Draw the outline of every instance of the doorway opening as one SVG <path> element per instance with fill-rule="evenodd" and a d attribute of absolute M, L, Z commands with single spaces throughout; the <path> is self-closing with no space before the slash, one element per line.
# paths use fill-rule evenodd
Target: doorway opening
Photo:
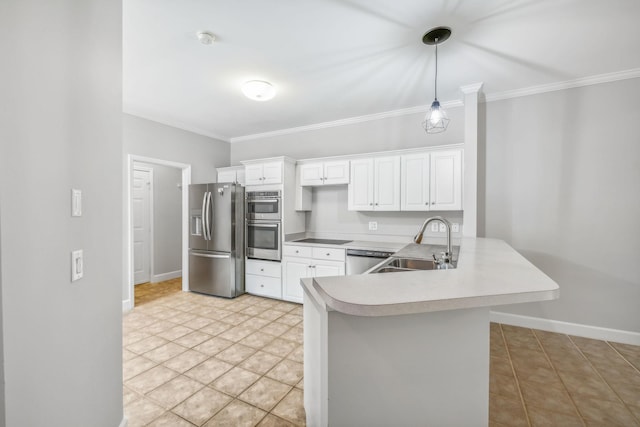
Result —
<path fill-rule="evenodd" d="M 127 311 L 133 308 L 136 301 L 149 300 L 152 288 L 159 295 L 176 289 L 189 290 L 188 277 L 188 187 L 191 182 L 191 165 L 165 160 L 133 155 L 127 155 L 127 229 L 126 250 L 127 262 L 125 288 L 123 292 L 123 310 Z M 179 210 L 175 210 L 177 202 L 180 206 Z M 175 245 L 176 240 L 181 244 Z"/>

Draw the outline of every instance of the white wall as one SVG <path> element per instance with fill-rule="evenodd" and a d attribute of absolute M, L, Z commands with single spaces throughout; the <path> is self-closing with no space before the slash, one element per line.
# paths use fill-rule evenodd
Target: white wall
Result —
<path fill-rule="evenodd" d="M 207 183 L 216 181 L 216 168 L 229 165 L 230 148 L 228 143 L 145 119 L 127 114 L 123 114 L 123 136 L 125 157 L 130 154 L 192 165 L 192 183 Z"/>
<path fill-rule="evenodd" d="M 0 135 L 0 226 L 2 234 L 0 239 L 6 426 L 118 426 L 123 418 L 122 385 L 122 338 L 120 284 L 122 268 L 121 214 L 122 210 L 121 62 L 122 52 L 122 3 L 104 0 L 42 2 L 33 0 L 5 0 L 0 5 L 0 49 L 2 56 Z M 84 249 L 85 277 L 78 282 L 70 283 L 70 251 Z M 83 217 L 70 217 L 70 188 L 82 189 L 83 195 Z"/>
<path fill-rule="evenodd" d="M 175 167 L 139 162 L 139 164 L 151 168 L 153 172 L 153 262 L 153 276 L 161 275 L 178 271 L 182 269 L 182 225 L 181 221 L 182 215 L 182 189 L 177 185 L 181 185 L 182 175 L 181 169 Z M 159 281 L 151 277 L 152 281 Z"/>
<path fill-rule="evenodd" d="M 640 332 L 640 261 L 640 131 L 640 79 L 621 81 L 483 104 L 480 111 L 487 123 L 481 130 L 481 145 L 485 145 L 479 186 L 484 187 L 481 202 L 479 229 L 485 236 L 503 238 L 560 285 L 560 300 L 493 308 L 499 311 L 629 331 Z"/>
<path fill-rule="evenodd" d="M 448 130 L 444 133 L 427 135 L 421 125 L 425 114 L 414 114 L 327 128 L 240 142 L 231 143 L 231 164 L 239 164 L 240 160 L 256 159 L 283 155 L 298 159 L 354 154 L 460 143 L 464 143 L 464 108 L 459 107 L 446 110 L 451 120 Z"/>

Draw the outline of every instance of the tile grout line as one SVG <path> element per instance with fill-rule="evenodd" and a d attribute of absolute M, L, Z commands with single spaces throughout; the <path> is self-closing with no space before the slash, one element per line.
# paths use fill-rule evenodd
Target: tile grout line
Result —
<path fill-rule="evenodd" d="M 621 358 L 633 369 L 640 374 L 640 369 L 638 368 L 632 363 L 621 353 L 609 342 L 607 341 L 603 341 L 616 353 L 617 353 L 620 358 Z"/>
<path fill-rule="evenodd" d="M 497 324 L 500 325 L 500 331 L 504 346 L 506 350 L 510 366 L 511 366 L 512 373 L 516 383 L 516 386 L 525 415 L 526 420 L 529 427 L 532 427 L 531 421 L 529 415 L 520 386 L 520 382 L 516 373 L 511 356 L 507 342 L 504 332 L 502 328 L 502 324 Z"/>
<path fill-rule="evenodd" d="M 633 412 L 629 408 L 625 401 L 623 400 L 615 389 L 604 377 L 593 363 L 582 350 L 573 340 L 568 334 L 567 336 L 580 353 L 586 360 L 600 378 L 612 391 L 615 394 L 619 401 L 631 415 L 632 417 L 637 419 Z"/>
<path fill-rule="evenodd" d="M 563 387 L 570 399 L 576 413 L 585 427 L 587 424 L 585 419 L 579 410 L 572 395 L 566 385 L 564 381 L 558 371 L 556 367 L 549 356 L 535 330 L 531 329 L 534 336 L 547 360 L 561 383 Z M 573 342 L 571 343 L 575 346 Z"/>

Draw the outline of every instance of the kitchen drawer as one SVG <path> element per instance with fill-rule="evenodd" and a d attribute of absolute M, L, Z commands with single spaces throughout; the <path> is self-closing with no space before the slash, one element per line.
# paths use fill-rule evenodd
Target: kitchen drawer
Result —
<path fill-rule="evenodd" d="M 345 262 L 345 250 L 343 249 L 322 247 L 313 247 L 312 258 L 317 259 L 340 261 Z"/>
<path fill-rule="evenodd" d="M 246 274 L 250 274 L 281 278 L 281 264 L 278 262 L 263 261 L 257 260 L 247 259 L 245 264 L 245 268 Z"/>
<path fill-rule="evenodd" d="M 246 292 L 257 295 L 265 296 L 273 298 L 282 299 L 282 283 L 280 278 L 262 276 L 251 274 L 246 274 L 245 279 L 245 288 Z"/>
<path fill-rule="evenodd" d="M 312 256 L 312 247 L 308 246 L 283 245 L 283 255 L 286 256 L 300 257 L 311 258 Z"/>

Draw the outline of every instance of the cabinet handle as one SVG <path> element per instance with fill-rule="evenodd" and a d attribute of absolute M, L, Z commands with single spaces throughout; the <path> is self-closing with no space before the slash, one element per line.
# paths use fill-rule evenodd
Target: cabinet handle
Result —
<path fill-rule="evenodd" d="M 326 256 L 330 256 L 330 253 L 326 253 Z"/>
<path fill-rule="evenodd" d="M 299 250 L 296 250 L 295 252 L 296 254 L 299 253 Z"/>
<path fill-rule="evenodd" d="M 261 268 L 260 271 L 263 272 L 264 272 L 264 268 Z"/>
<path fill-rule="evenodd" d="M 436 202 L 431 202 L 432 205 L 436 204 L 434 203 Z"/>
<path fill-rule="evenodd" d="M 373 203 L 368 204 L 371 206 L 373 206 Z"/>
<path fill-rule="evenodd" d="M 375 203 L 376 206 L 380 205 L 378 204 L 380 203 Z"/>
<path fill-rule="evenodd" d="M 263 288 L 264 286 L 264 284 L 259 285 Z"/>

